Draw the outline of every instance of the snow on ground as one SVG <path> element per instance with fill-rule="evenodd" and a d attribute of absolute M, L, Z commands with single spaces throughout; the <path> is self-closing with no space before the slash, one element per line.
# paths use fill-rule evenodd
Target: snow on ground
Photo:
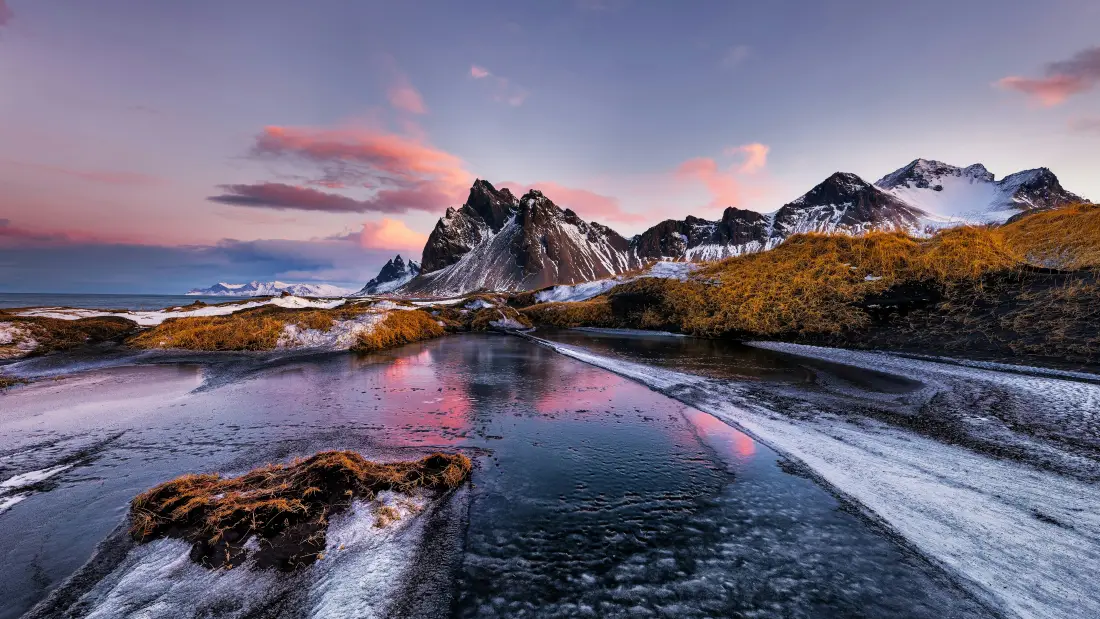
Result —
<path fill-rule="evenodd" d="M 10 322 L 0 322 L 0 359 L 23 356 L 36 348 L 38 343 L 30 332 L 26 329 Z"/>
<path fill-rule="evenodd" d="M 245 303 L 199 306 L 192 309 L 186 307 L 147 311 L 108 311 L 68 308 L 37 308 L 24 311 L 17 314 L 26 317 L 40 317 L 73 320 L 83 318 L 112 316 L 124 318 L 134 321 L 140 326 L 157 326 L 169 318 L 219 316 L 266 305 L 274 305 L 286 308 L 303 308 L 332 309 L 345 303 L 345 299 L 327 300 L 309 299 L 300 297 L 290 296 Z"/>
<path fill-rule="evenodd" d="M 465 309 L 470 310 L 478 310 L 483 309 L 490 308 L 494 307 L 494 304 L 484 299 L 475 299 L 464 306 Z"/>
<path fill-rule="evenodd" d="M 0 483 L 0 515 L 18 503 L 31 496 L 31 492 L 21 491 L 23 489 L 48 479 L 71 468 L 73 464 L 65 464 L 27 472 L 16 475 Z"/>
<path fill-rule="evenodd" d="M 636 380 L 737 426 L 782 454 L 806 464 L 820 479 L 867 510 L 935 564 L 958 576 L 965 587 L 1011 616 L 1041 619 L 1072 619 L 1100 616 L 1100 533 L 1100 493 L 1097 485 L 1011 460 L 1000 459 L 956 445 L 944 443 L 873 418 L 820 411 L 796 416 L 761 405 L 743 386 L 600 356 L 576 347 L 538 340 L 563 354 Z M 1100 405 L 1091 385 L 1042 377 L 1022 377 L 950 365 L 951 371 L 984 372 L 983 380 L 998 380 L 1032 394 L 1044 393 L 1048 399 L 1067 398 L 1082 419 L 1094 417 Z M 935 364 L 882 354 L 769 344 L 761 346 L 884 371 L 907 364 Z"/>
<path fill-rule="evenodd" d="M 359 315 L 353 319 L 334 321 L 330 329 L 324 331 L 315 329 L 302 329 L 296 324 L 287 324 L 277 343 L 277 348 L 320 348 L 334 350 L 347 350 L 357 342 L 359 334 L 371 331 L 373 327 L 384 319 L 386 313 L 372 313 Z"/>
<path fill-rule="evenodd" d="M 631 281 L 640 277 L 650 277 L 685 280 L 695 270 L 701 266 L 695 263 L 686 262 L 658 261 L 648 270 L 636 277 L 628 277 L 618 276 L 611 278 L 595 280 L 573 285 L 560 285 L 551 287 L 536 293 L 535 298 L 536 303 L 555 302 L 572 302 L 588 300 L 605 293 L 617 285 Z"/>

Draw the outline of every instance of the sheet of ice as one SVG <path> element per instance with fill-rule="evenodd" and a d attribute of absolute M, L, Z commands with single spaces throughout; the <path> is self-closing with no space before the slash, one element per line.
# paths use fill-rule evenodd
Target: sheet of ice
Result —
<path fill-rule="evenodd" d="M 1094 576 L 1100 572 L 1100 488 L 1093 484 L 937 441 L 867 417 L 814 413 L 793 416 L 759 405 L 739 385 L 608 358 L 575 347 L 541 341 L 561 353 L 630 378 L 729 422 L 790 458 L 803 462 L 825 483 L 858 504 L 897 533 L 932 562 L 958 576 L 962 585 L 1009 615 L 1039 619 L 1074 619 L 1100 616 L 1100 582 Z M 823 359 L 855 361 L 881 370 L 882 364 L 912 361 L 887 355 L 818 349 Z M 1027 377 L 1035 383 L 1024 387 L 1072 397 L 1082 391 L 1056 379 Z M 1080 415 L 1094 415 L 1098 408 L 1094 400 Z M 1002 380 L 1015 381 L 1022 377 L 1007 374 Z M 790 350 L 789 345 L 768 345 L 775 349 Z"/>
<path fill-rule="evenodd" d="M 358 501 L 347 511 L 334 518 L 329 529 L 323 558 L 312 566 L 289 573 L 251 569 L 247 564 L 227 570 L 208 570 L 189 560 L 190 544 L 174 539 L 161 539 L 133 548 L 119 565 L 79 599 L 80 615 L 91 619 L 142 619 L 150 617 L 238 617 L 269 616 L 273 608 L 281 609 L 279 616 L 306 616 L 318 618 L 386 617 L 406 577 L 414 551 L 423 536 L 424 519 L 413 517 L 425 507 L 424 499 L 385 493 L 374 503 Z M 378 508 L 382 503 L 396 510 L 401 518 L 379 527 Z"/>
<path fill-rule="evenodd" d="M 16 475 L 0 483 L 0 490 L 5 491 L 9 491 L 25 487 L 45 480 L 55 475 L 71 468 L 74 465 L 66 464 Z"/>
<path fill-rule="evenodd" d="M 652 337 L 656 336 L 663 337 L 689 337 L 687 335 L 663 331 L 656 331 L 633 329 L 599 328 L 592 327 L 577 327 L 572 330 L 594 333 L 600 333 L 610 335 Z"/>
<path fill-rule="evenodd" d="M 470 310 L 477 310 L 490 308 L 494 307 L 494 304 L 484 299 L 479 298 L 472 301 L 464 305 L 464 308 Z"/>
<path fill-rule="evenodd" d="M 83 318 L 112 316 L 124 318 L 134 321 L 140 326 L 155 326 L 170 318 L 219 316 L 266 305 L 274 305 L 286 308 L 302 308 L 331 309 L 344 304 L 346 299 L 326 300 L 290 296 L 246 303 L 200 306 L 192 309 L 184 308 L 149 311 L 131 311 L 113 312 L 85 309 L 63 308 L 37 308 L 20 312 L 19 316 L 54 318 L 72 320 Z"/>
<path fill-rule="evenodd" d="M 30 496 L 29 492 L 5 496 L 0 496 L 0 514 L 2 514 L 12 507 Z"/>

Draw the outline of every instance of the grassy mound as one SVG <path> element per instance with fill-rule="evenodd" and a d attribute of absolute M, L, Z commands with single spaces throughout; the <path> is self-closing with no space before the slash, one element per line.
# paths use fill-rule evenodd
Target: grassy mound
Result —
<path fill-rule="evenodd" d="M 73 349 L 87 345 L 93 345 L 120 341 L 138 329 L 136 322 L 120 317 L 96 317 L 73 320 L 39 317 L 24 317 L 0 312 L 0 323 L 7 323 L 38 344 L 29 354 L 38 355 Z M 19 342 L 13 340 L 10 345 L 0 344 L 0 358 L 24 356 L 28 351 L 16 349 Z"/>
<path fill-rule="evenodd" d="M 347 508 L 356 497 L 371 501 L 377 493 L 388 490 L 407 493 L 421 488 L 440 491 L 456 488 L 470 477 L 471 461 L 462 454 L 435 454 L 413 462 L 374 463 L 352 451 L 323 452 L 288 465 L 270 465 L 234 478 L 223 478 L 215 474 L 186 475 L 155 487 L 136 497 L 130 505 L 131 534 L 139 543 L 166 536 L 179 538 L 192 543 L 191 559 L 210 568 L 232 567 L 251 557 L 259 567 L 276 567 L 285 571 L 312 563 L 323 556 L 329 517 Z M 248 551 L 244 544 L 255 537 L 259 550 Z"/>
<path fill-rule="evenodd" d="M 1079 205 L 1025 215 L 1001 228 L 1007 244 L 1014 252 L 1030 263 L 1038 266 L 1070 270 L 1100 267 L 1100 205 Z"/>
<path fill-rule="evenodd" d="M 398 310 L 392 312 L 380 323 L 374 326 L 370 331 L 359 334 L 358 340 L 351 350 L 359 352 L 372 352 L 438 337 L 446 333 L 444 326 L 424 310 Z"/>
<path fill-rule="evenodd" d="M 367 304 L 354 304 L 331 309 L 295 309 L 270 305 L 238 311 L 232 314 L 221 316 L 171 318 L 131 339 L 128 343 L 137 348 L 165 348 L 210 351 L 253 351 L 274 349 L 287 326 L 293 324 L 302 329 L 330 330 L 336 320 L 349 320 L 371 310 Z"/>

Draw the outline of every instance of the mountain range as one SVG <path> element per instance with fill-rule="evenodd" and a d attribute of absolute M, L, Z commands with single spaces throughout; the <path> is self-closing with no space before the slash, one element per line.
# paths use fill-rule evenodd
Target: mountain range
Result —
<path fill-rule="evenodd" d="M 413 272 L 415 261 L 405 265 L 398 255 L 359 294 L 395 293 L 416 296 L 462 295 L 477 290 L 529 290 L 557 284 L 573 284 L 609 277 L 639 269 L 652 260 L 706 261 L 771 249 L 792 235 L 806 232 L 861 234 L 874 230 L 899 231 L 923 237 L 941 228 L 967 224 L 999 224 L 1023 213 L 1088 201 L 1064 189 L 1050 169 L 1040 168 L 1011 174 L 999 180 L 980 163 L 963 168 L 932 160 L 918 159 L 871 184 L 852 173 L 837 172 L 795 200 L 768 214 L 729 207 L 716 222 L 691 216 L 681 220 L 666 220 L 629 239 L 600 223 L 583 221 L 573 210 L 561 208 L 539 190 L 532 190 L 519 197 L 480 178 L 473 184 L 466 202 L 458 208 L 448 208 L 429 236 L 417 274 Z"/>
<path fill-rule="evenodd" d="M 350 295 L 353 290 L 326 284 L 285 283 L 279 281 L 265 282 L 253 281 L 246 284 L 219 283 L 207 288 L 196 288 L 189 291 L 185 295 L 204 296 L 248 297 L 279 296 L 285 292 L 294 296 L 309 297 L 342 297 Z"/>

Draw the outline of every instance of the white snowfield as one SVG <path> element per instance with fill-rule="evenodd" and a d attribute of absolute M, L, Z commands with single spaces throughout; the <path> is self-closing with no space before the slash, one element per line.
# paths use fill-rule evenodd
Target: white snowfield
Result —
<path fill-rule="evenodd" d="M 788 457 L 801 461 L 829 486 L 859 504 L 930 560 L 956 575 L 963 586 L 1008 616 L 1039 619 L 1077 619 L 1100 616 L 1100 489 L 1095 483 L 949 444 L 864 416 L 813 411 L 795 417 L 762 405 L 736 383 L 709 379 L 597 355 L 580 348 L 538 340 L 563 354 L 632 379 L 729 422 Z M 1021 398 L 1032 397 L 1037 404 L 1058 402 L 1062 414 L 1076 414 L 1082 423 L 1095 423 L 1100 406 L 1100 386 L 1044 376 L 1024 376 L 887 355 L 771 343 L 759 347 L 884 371 L 902 367 L 921 376 L 990 382 Z"/>
<path fill-rule="evenodd" d="M 234 284 L 222 282 L 208 288 L 198 288 L 188 291 L 185 295 L 201 296 L 249 297 L 274 296 L 287 292 L 294 296 L 315 297 L 339 297 L 348 296 L 355 292 L 354 290 L 328 284 L 288 283 L 279 281 L 265 282 L 253 281 L 247 284 Z"/>
<path fill-rule="evenodd" d="M 184 307 L 145 311 L 109 311 L 69 308 L 35 308 L 21 312 L 17 315 L 28 317 L 41 317 L 74 320 L 82 318 L 114 316 L 129 319 L 144 327 L 155 326 L 170 318 L 219 316 L 231 314 L 238 311 L 269 305 L 274 305 L 287 308 L 306 308 L 331 309 L 344 304 L 346 299 L 324 300 L 291 296 L 274 298 L 266 300 L 244 303 L 201 306 L 191 309 Z"/>

